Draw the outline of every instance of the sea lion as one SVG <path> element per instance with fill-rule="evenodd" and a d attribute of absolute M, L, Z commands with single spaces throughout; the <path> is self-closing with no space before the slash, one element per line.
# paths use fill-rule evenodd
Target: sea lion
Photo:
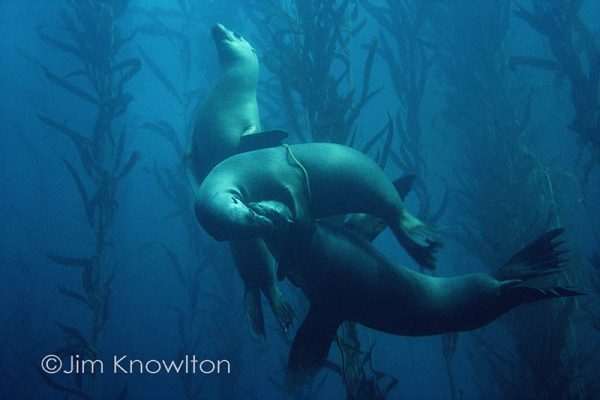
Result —
<path fill-rule="evenodd" d="M 238 33 L 230 31 L 221 24 L 216 24 L 210 30 L 216 46 L 219 60 L 219 73 L 216 83 L 196 112 L 196 116 L 193 133 L 189 143 L 186 157 L 191 177 L 195 186 L 199 185 L 210 170 L 221 161 L 237 152 L 243 136 L 257 133 L 261 131 L 260 119 L 257 98 L 257 91 L 259 64 L 255 49 Z"/>
<path fill-rule="evenodd" d="M 289 280 L 304 292 L 310 303 L 310 308 L 293 341 L 286 373 L 285 386 L 291 392 L 319 371 L 327 356 L 331 342 L 339 325 L 344 321 L 353 321 L 386 333 L 409 336 L 423 336 L 470 330 L 486 325 L 517 306 L 550 298 L 575 296 L 583 294 L 562 286 L 544 289 L 519 285 L 526 280 L 565 270 L 560 255 L 565 252 L 556 249 L 562 242 L 553 242 L 564 230 L 556 228 L 544 234 L 518 252 L 493 273 L 476 273 L 453 277 L 435 277 L 391 264 L 372 244 L 366 237 L 339 226 L 330 225 L 323 222 L 311 222 L 301 225 L 290 221 L 293 213 L 280 203 L 250 206 L 259 212 L 266 211 L 269 218 L 277 227 L 266 243 L 274 256 L 286 270 Z"/>
<path fill-rule="evenodd" d="M 197 111 L 194 129 L 185 158 L 188 175 L 194 191 L 196 191 L 208 172 L 218 163 L 233 154 L 279 143 L 287 134 L 281 131 L 261 132 L 261 128 L 256 94 L 257 89 L 259 65 L 256 51 L 239 33 L 230 31 L 220 23 L 212 27 L 211 31 L 218 53 L 220 68 L 216 83 Z M 235 264 L 244 282 L 245 290 L 245 309 L 251 332 L 254 337 L 260 339 L 265 337 L 264 320 L 260 298 L 260 292 L 265 294 L 278 320 L 285 330 L 291 325 L 294 315 L 292 308 L 288 305 L 275 282 L 272 258 L 261 241 L 256 239 L 247 241 L 236 241 L 230 243 Z"/>
<path fill-rule="evenodd" d="M 292 218 L 298 221 L 351 213 L 366 213 L 383 219 L 389 226 L 399 241 L 413 258 L 421 265 L 428 268 L 434 268 L 433 253 L 439 245 L 434 231 L 405 210 L 401 198 L 393 184 L 375 162 L 361 152 L 344 145 L 328 143 L 306 143 L 258 150 L 235 155 L 219 163 L 207 176 L 196 193 L 195 208 L 197 219 L 206 231 L 217 240 L 236 240 L 268 237 L 273 229 L 273 222 L 265 215 L 278 210 L 257 212 L 249 207 L 249 203 L 260 203 L 264 208 L 279 202 L 292 211 Z M 274 200 L 270 204 L 264 200 Z"/>

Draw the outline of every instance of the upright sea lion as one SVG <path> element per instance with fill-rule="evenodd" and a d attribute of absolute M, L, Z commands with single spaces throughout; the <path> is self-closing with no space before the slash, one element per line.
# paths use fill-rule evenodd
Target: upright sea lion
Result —
<path fill-rule="evenodd" d="M 186 160 L 190 177 L 195 187 L 199 185 L 210 170 L 222 160 L 236 153 L 275 144 L 287 136 L 283 131 L 275 131 L 261 132 L 261 128 L 257 97 L 257 89 L 259 66 L 256 50 L 238 33 L 228 30 L 221 23 L 212 27 L 211 32 L 218 52 L 220 67 L 217 81 L 197 111 L 193 133 L 187 151 Z"/>
<path fill-rule="evenodd" d="M 263 208 L 280 202 L 292 211 L 293 219 L 300 221 L 314 218 L 351 213 L 366 213 L 383 219 L 390 227 L 398 240 L 419 264 L 430 269 L 434 267 L 433 253 L 439 244 L 433 231 L 407 211 L 395 187 L 375 162 L 361 152 L 346 146 L 328 143 L 309 143 L 264 149 L 234 155 L 218 164 L 206 177 L 196 194 L 195 209 L 198 220 L 207 232 L 217 240 L 237 240 L 269 236 L 273 229 L 273 222 L 265 215 L 276 210 L 258 212 L 249 207 L 250 203 L 260 203 Z"/>
<path fill-rule="evenodd" d="M 393 265 L 362 235 L 341 227 L 319 222 L 299 224 L 290 221 L 293 213 L 281 204 L 251 205 L 255 210 L 264 211 L 277 228 L 266 242 L 294 285 L 300 287 L 310 301 L 310 308 L 294 339 L 288 362 L 286 377 L 286 388 L 292 391 L 316 373 L 322 366 L 338 326 L 344 321 L 353 321 L 383 332 L 408 336 L 423 336 L 475 329 L 489 323 L 519 305 L 551 298 L 575 296 L 582 294 L 564 287 L 544 289 L 519 285 L 525 280 L 564 271 L 563 261 L 559 256 L 565 252 L 556 249 L 562 242 L 553 242 L 564 230 L 558 229 L 549 231 L 518 252 L 492 274 L 478 273 L 446 278 L 434 277 Z"/>
<path fill-rule="evenodd" d="M 221 23 L 212 27 L 212 35 L 219 55 L 220 69 L 216 83 L 197 111 L 194 129 L 186 156 L 186 164 L 191 183 L 195 192 L 208 173 L 216 164 L 235 153 L 276 143 L 287 135 L 281 131 L 261 132 L 261 128 L 256 94 L 257 88 L 259 65 L 256 51 L 239 33 L 228 30 Z M 232 241 L 230 245 L 236 266 L 244 282 L 245 288 L 245 305 L 246 313 L 253 336 L 259 338 L 265 335 L 264 323 L 260 297 L 260 291 L 265 294 L 277 318 L 286 330 L 291 323 L 294 315 L 292 308 L 287 304 L 275 282 L 272 257 L 260 240 Z"/>

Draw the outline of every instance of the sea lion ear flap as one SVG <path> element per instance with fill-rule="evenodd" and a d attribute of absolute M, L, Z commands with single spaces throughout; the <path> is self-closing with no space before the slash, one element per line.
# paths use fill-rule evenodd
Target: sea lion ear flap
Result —
<path fill-rule="evenodd" d="M 288 132 L 281 130 L 272 130 L 268 131 L 259 132 L 241 136 L 240 140 L 239 153 L 244 152 L 277 146 L 281 145 L 281 142 L 289 136 Z"/>

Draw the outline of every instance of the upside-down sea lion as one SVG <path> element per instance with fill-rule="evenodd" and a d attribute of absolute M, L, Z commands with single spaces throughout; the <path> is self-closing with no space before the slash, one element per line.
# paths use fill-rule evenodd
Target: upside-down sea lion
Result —
<path fill-rule="evenodd" d="M 309 300 L 310 308 L 293 341 L 286 373 L 286 388 L 291 391 L 308 380 L 320 369 L 327 356 L 331 342 L 340 324 L 347 319 L 383 332 L 408 336 L 424 336 L 475 329 L 487 324 L 519 305 L 550 298 L 575 296 L 582 294 L 564 287 L 544 289 L 519 285 L 525 280 L 558 272 L 564 270 L 560 256 L 563 252 L 556 249 L 562 242 L 557 243 L 552 241 L 562 233 L 562 229 L 551 230 L 518 252 L 492 274 L 477 273 L 445 278 L 427 275 L 405 268 L 394 266 L 379 253 L 365 236 L 341 227 L 318 222 L 299 225 L 290 221 L 292 213 L 283 204 L 252 205 L 254 209 L 267 214 L 278 228 L 266 242 L 292 283 L 301 288 Z"/>
<path fill-rule="evenodd" d="M 197 111 L 194 129 L 186 156 L 186 164 L 191 183 L 195 192 L 208 173 L 216 164 L 235 153 L 275 143 L 286 135 L 280 131 L 260 132 L 261 128 L 256 94 L 257 88 L 259 64 L 255 50 L 239 33 L 228 30 L 222 24 L 216 24 L 211 31 L 218 53 L 220 68 L 216 83 Z M 293 319 L 293 310 L 287 303 L 276 284 L 273 268 L 273 259 L 260 240 L 254 239 L 245 241 L 233 241 L 230 245 L 236 266 L 244 282 L 245 290 L 245 306 L 246 314 L 253 336 L 259 338 L 265 335 L 264 323 L 260 297 L 260 292 L 265 294 L 279 322 L 287 330 Z"/>
<path fill-rule="evenodd" d="M 218 164 L 207 176 L 196 193 L 195 208 L 197 218 L 206 231 L 217 240 L 235 240 L 269 236 L 274 225 L 265 214 L 261 215 L 247 206 L 253 202 L 260 202 L 264 206 L 280 202 L 291 210 L 294 219 L 299 221 L 328 216 L 352 213 L 365 213 L 382 218 L 390 227 L 398 240 L 420 265 L 430 268 L 434 266 L 433 252 L 438 245 L 434 232 L 404 209 L 403 203 L 393 184 L 375 162 L 362 153 L 347 146 L 329 143 L 308 143 L 281 147 L 268 148 L 235 155 Z M 265 204 L 264 200 L 274 200 Z"/>

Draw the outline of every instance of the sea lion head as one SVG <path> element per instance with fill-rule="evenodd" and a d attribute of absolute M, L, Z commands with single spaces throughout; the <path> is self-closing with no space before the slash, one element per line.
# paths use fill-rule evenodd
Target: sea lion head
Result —
<path fill-rule="evenodd" d="M 221 65 L 229 65 L 239 63 L 250 64 L 258 69 L 258 61 L 257 54 L 254 48 L 244 39 L 242 35 L 237 32 L 231 31 L 221 24 L 216 24 L 211 29 L 211 33 L 217 49 Z"/>
<path fill-rule="evenodd" d="M 195 203 L 195 213 L 198 221 L 208 234 L 219 241 L 242 240 L 270 235 L 273 229 L 273 223 L 269 218 L 258 214 L 244 203 L 240 194 L 232 192 L 226 191 L 215 194 L 211 199 L 202 198 L 198 198 Z"/>

